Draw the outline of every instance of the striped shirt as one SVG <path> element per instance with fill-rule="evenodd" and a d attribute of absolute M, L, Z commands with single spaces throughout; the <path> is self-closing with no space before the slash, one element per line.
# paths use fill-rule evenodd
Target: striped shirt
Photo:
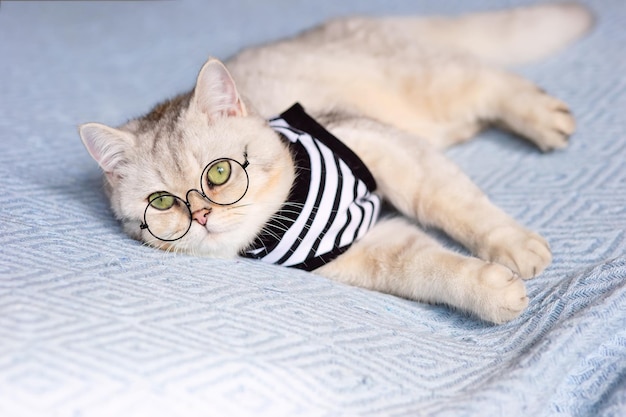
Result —
<path fill-rule="evenodd" d="M 311 271 L 329 262 L 347 250 L 352 243 L 364 235 L 377 220 L 381 203 L 380 197 L 375 194 L 376 182 L 368 169 L 356 154 L 309 116 L 298 103 L 279 116 L 270 120 L 270 126 L 286 140 L 293 155 L 296 167 L 296 178 L 287 201 L 265 226 L 263 230 L 243 256 L 262 260 L 271 263 Z"/>

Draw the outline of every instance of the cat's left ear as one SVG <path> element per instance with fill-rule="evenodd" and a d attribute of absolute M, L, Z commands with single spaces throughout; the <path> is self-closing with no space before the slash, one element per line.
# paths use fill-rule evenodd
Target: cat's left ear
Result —
<path fill-rule="evenodd" d="M 129 133 L 97 123 L 87 123 L 79 126 L 79 133 L 83 143 L 91 156 L 100 166 L 110 179 L 115 179 L 118 175 L 119 168 L 127 159 L 129 150 L 134 146 L 134 137 Z"/>
<path fill-rule="evenodd" d="M 242 116 L 247 116 L 247 111 L 243 102 L 238 92 L 234 81 L 225 66 L 217 59 L 211 58 L 203 66 L 198 76 L 194 92 L 193 101 L 197 109 L 208 116 L 212 120 L 225 117 Z"/>

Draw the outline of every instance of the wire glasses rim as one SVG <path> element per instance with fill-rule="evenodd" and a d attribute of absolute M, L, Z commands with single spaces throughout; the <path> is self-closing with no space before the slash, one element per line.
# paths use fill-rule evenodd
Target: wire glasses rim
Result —
<path fill-rule="evenodd" d="M 196 188 L 189 189 L 185 195 L 185 199 L 167 191 L 157 191 L 158 195 L 148 201 L 144 210 L 143 217 L 143 221 L 140 225 L 140 230 L 147 230 L 152 236 L 161 241 L 166 242 L 172 242 L 183 238 L 189 231 L 193 222 L 191 208 L 189 201 L 189 196 L 191 192 L 196 192 L 204 199 L 213 204 L 219 206 L 229 206 L 237 203 L 245 197 L 249 188 L 249 176 L 246 169 L 249 165 L 246 152 L 244 152 L 244 162 L 243 164 L 233 158 L 223 157 L 225 158 L 218 158 L 208 163 L 204 168 L 200 177 L 200 191 Z M 204 180 L 205 175 L 210 168 L 216 164 L 223 161 L 233 162 L 241 167 L 245 175 L 246 185 L 240 197 L 233 201 L 228 203 L 220 203 L 215 201 L 208 196 L 204 189 Z M 167 196 L 174 198 L 184 205 L 187 211 L 188 225 L 184 233 L 173 239 L 165 239 L 158 236 L 151 230 L 147 220 L 147 214 L 154 200 Z"/>

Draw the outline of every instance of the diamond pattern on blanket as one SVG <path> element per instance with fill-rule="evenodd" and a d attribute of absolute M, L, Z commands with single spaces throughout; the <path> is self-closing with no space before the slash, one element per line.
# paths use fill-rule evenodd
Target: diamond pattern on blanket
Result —
<path fill-rule="evenodd" d="M 555 261 L 542 275 L 528 282 L 531 305 L 519 319 L 502 326 L 491 326 L 441 306 L 432 306 L 330 282 L 318 276 L 244 260 L 222 261 L 163 253 L 126 238 L 108 207 L 97 167 L 80 144 L 75 125 L 92 119 L 115 125 L 189 86 L 208 53 L 224 57 L 243 47 L 294 33 L 328 17 L 352 13 L 461 13 L 505 6 L 500 0 L 474 2 L 405 0 L 389 1 L 293 2 L 187 2 L 3 2 L 0 11 L 0 204 L 0 417 L 331 416 L 620 416 L 626 408 L 626 90 L 626 11 L 621 0 L 584 0 L 597 14 L 597 28 L 590 36 L 547 60 L 516 69 L 571 105 L 579 126 L 567 150 L 543 154 L 521 139 L 494 130 L 447 153 L 509 214 L 548 237 Z M 512 0 L 506 6 L 530 3 L 525 0 Z"/>

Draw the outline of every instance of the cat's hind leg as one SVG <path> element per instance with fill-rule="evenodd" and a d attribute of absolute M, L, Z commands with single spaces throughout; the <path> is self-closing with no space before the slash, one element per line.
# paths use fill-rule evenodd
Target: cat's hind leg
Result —
<path fill-rule="evenodd" d="M 415 97 L 415 102 L 426 99 L 431 100 L 433 110 L 431 116 L 435 121 L 439 120 L 441 124 L 449 132 L 454 133 L 454 126 L 465 125 L 485 126 L 492 125 L 504 127 L 532 142 L 543 151 L 563 148 L 567 146 L 569 138 L 575 131 L 575 121 L 567 105 L 562 101 L 550 95 L 530 81 L 507 71 L 475 63 L 464 64 L 460 61 L 455 64 L 449 63 L 451 67 L 442 69 L 431 83 L 437 83 L 438 87 L 432 89 L 429 97 Z M 444 147 L 465 140 L 467 136 L 449 134 L 432 140 L 436 145 Z"/>
<path fill-rule="evenodd" d="M 334 90 L 345 102 L 364 114 L 426 139 L 438 147 L 446 147 L 466 140 L 490 123 L 502 124 L 532 141 L 543 150 L 564 147 L 574 128 L 574 122 L 564 103 L 545 94 L 531 83 L 499 68 L 503 66 L 528 62 L 550 54 L 579 38 L 593 26 L 594 16 L 585 6 L 568 2 L 533 6 L 447 18 L 392 17 L 379 19 L 367 18 L 338 19 L 310 32 L 302 38 L 314 43 L 331 44 L 320 53 L 335 53 L 339 44 L 344 50 L 342 55 L 333 55 L 333 62 L 340 70 L 333 66 L 326 78 L 335 82 Z"/>
<path fill-rule="evenodd" d="M 470 313 L 484 320 L 495 323 L 507 322 L 517 317 L 527 306 L 529 301 L 523 281 L 509 269 L 501 265 L 458 254 L 444 248 L 439 243 L 404 219 L 397 218 L 382 220 L 360 240 L 338 258 L 318 269 L 316 273 L 341 282 L 428 303 L 442 303 Z"/>
<path fill-rule="evenodd" d="M 507 71 L 481 63 L 470 57 L 441 54 L 432 55 L 425 52 L 416 62 L 392 59 L 384 64 L 375 61 L 371 64 L 385 77 L 356 69 L 350 72 L 352 76 L 336 87 L 348 106 L 369 117 L 425 139 L 438 148 L 445 148 L 467 140 L 489 125 L 503 126 L 528 139 L 544 151 L 561 148 L 567 145 L 569 136 L 575 131 L 575 121 L 566 104 L 546 93 L 530 81 Z"/>
<path fill-rule="evenodd" d="M 428 69 L 429 76 L 425 77 L 423 73 L 408 77 L 398 76 L 408 87 L 394 89 L 399 98 L 395 101 L 406 104 L 405 115 L 401 112 L 382 112 L 385 122 L 426 139 L 439 148 L 443 148 L 468 140 L 482 129 L 490 125 L 504 127 L 529 140 L 543 151 L 564 148 L 575 129 L 575 121 L 566 103 L 548 94 L 533 83 L 512 73 L 461 58 L 441 59 L 438 64 Z M 362 109 L 372 113 L 371 109 Z M 410 111 L 414 116 L 408 117 Z"/>

